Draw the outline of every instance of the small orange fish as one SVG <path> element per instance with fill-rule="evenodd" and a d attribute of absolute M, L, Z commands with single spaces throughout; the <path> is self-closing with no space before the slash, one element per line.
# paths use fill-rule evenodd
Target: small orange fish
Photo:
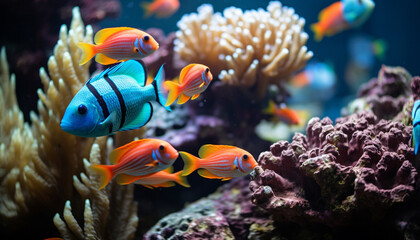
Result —
<path fill-rule="evenodd" d="M 267 108 L 263 110 L 263 113 L 275 116 L 275 119 L 278 119 L 290 125 L 296 125 L 300 122 L 298 113 L 294 110 L 291 109 L 287 107 L 283 107 L 277 108 L 273 100 L 270 100 Z"/>
<path fill-rule="evenodd" d="M 134 141 L 118 148 L 112 151 L 109 157 L 111 162 L 115 165 L 92 165 L 91 169 L 97 172 L 101 177 L 99 190 L 100 189 L 104 188 L 115 175 L 117 175 L 117 183 L 123 185 L 131 183 L 143 177 L 148 176 L 167 168 L 171 166 L 177 158 L 179 154 L 169 143 L 162 140 L 154 139 L 142 139 L 140 140 Z"/>
<path fill-rule="evenodd" d="M 200 64 L 190 64 L 182 69 L 179 79 L 179 84 L 174 81 L 166 81 L 164 84 L 165 88 L 170 91 L 165 106 L 169 106 L 178 98 L 177 104 L 183 104 L 191 98 L 193 100 L 197 98 L 202 92 L 206 90 L 213 78 L 209 68 L 207 66 Z"/>
<path fill-rule="evenodd" d="M 154 2 L 150 3 L 146 2 L 142 2 L 141 5 L 145 12 L 144 18 L 149 18 L 152 14 L 156 14 L 157 19 L 158 18 L 164 18 L 172 16 L 179 8 L 180 5 L 179 0 L 155 0 Z"/>
<path fill-rule="evenodd" d="M 173 167 L 170 167 L 166 169 L 146 177 L 144 177 L 134 182 L 135 184 L 139 184 L 151 189 L 153 188 L 164 187 L 171 187 L 175 185 L 174 182 L 176 182 L 181 185 L 185 187 L 190 187 L 186 177 L 182 175 L 182 171 L 179 171 L 175 173 L 171 173 L 173 172 Z"/>
<path fill-rule="evenodd" d="M 96 33 L 94 40 L 96 45 L 82 42 L 78 43 L 78 47 L 82 50 L 82 56 L 79 64 L 82 65 L 89 61 L 96 54 L 95 61 L 103 65 L 107 65 L 132 59 L 140 59 L 150 55 L 159 48 L 159 45 L 153 37 L 145 32 L 138 29 L 126 27 L 117 27 L 115 28 L 105 28 Z"/>
<path fill-rule="evenodd" d="M 208 144 L 201 147 L 198 154 L 200 158 L 196 157 L 189 153 L 180 151 L 179 153 L 184 161 L 184 168 L 182 174 L 183 176 L 187 176 L 195 170 L 198 169 L 198 174 L 203 177 L 213 179 L 229 180 L 234 177 L 240 177 L 249 174 L 258 164 L 252 155 L 248 152 L 237 147 L 225 145 L 214 145 Z"/>
<path fill-rule="evenodd" d="M 373 0 L 342 0 L 334 3 L 322 10 L 319 14 L 319 22 L 311 25 L 311 29 L 315 32 L 315 40 L 320 41 L 325 36 L 323 35 L 330 36 L 352 27 L 356 27 L 360 25 L 367 20 L 373 10 L 375 5 Z"/>

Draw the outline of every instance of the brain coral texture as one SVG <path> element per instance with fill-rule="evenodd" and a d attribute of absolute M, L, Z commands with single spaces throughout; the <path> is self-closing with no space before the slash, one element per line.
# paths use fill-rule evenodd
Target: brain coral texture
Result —
<path fill-rule="evenodd" d="M 263 9 L 244 11 L 238 8 L 231 7 L 224 10 L 223 16 L 219 13 L 214 13 L 211 5 L 203 5 L 198 8 L 198 13 L 186 14 L 178 23 L 179 30 L 176 34 L 174 51 L 181 59 L 190 62 L 198 62 L 208 65 L 214 74 L 218 74 L 221 80 L 232 85 L 242 86 L 246 88 L 256 87 L 257 96 L 261 97 L 265 95 L 267 88 L 269 84 L 279 84 L 293 73 L 303 67 L 313 54 L 305 45 L 309 35 L 303 31 L 305 20 L 297 15 L 292 8 L 282 7 L 281 2 L 270 2 L 265 12 Z"/>
<path fill-rule="evenodd" d="M 415 184 L 417 172 L 414 166 L 414 156 L 413 149 L 408 145 L 411 135 L 412 127 L 397 122 L 385 120 L 378 120 L 372 112 L 366 111 L 337 119 L 335 126 L 329 118 L 320 119 L 315 117 L 308 122 L 307 135 L 296 133 L 291 143 L 281 141 L 272 145 L 269 152 L 262 153 L 259 158 L 260 167 L 256 167 L 250 187 L 253 192 L 253 202 L 271 213 L 276 220 L 297 222 L 301 224 L 307 222 L 315 222 L 327 225 L 346 225 L 355 220 L 363 222 L 381 219 L 397 205 L 408 201 L 415 191 Z"/>

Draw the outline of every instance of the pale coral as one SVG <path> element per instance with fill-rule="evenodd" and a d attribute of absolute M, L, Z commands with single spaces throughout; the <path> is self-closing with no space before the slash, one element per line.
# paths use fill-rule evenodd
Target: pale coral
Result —
<path fill-rule="evenodd" d="M 53 53 L 48 62 L 48 73 L 41 67 L 40 77 L 44 86 L 44 90 L 38 90 L 38 114 L 31 113 L 32 128 L 25 122 L 16 101 L 14 76 L 9 77 L 8 68 L 4 48 L 1 55 L 0 104 L 1 117 L 0 136 L 1 143 L 0 160 L 0 218 L 7 235 L 19 238 L 19 234 L 31 234 L 36 239 L 40 231 L 51 231 L 53 221 L 64 239 L 117 239 L 133 239 L 138 221 L 137 214 L 137 205 L 133 200 L 133 187 L 120 186 L 113 182 L 105 190 L 97 191 L 98 176 L 93 175 L 88 168 L 90 164 L 108 164 L 107 155 L 113 147 L 112 141 L 107 142 L 107 137 L 95 138 L 81 138 L 63 132 L 60 127 L 60 121 L 68 104 L 77 92 L 89 78 L 89 64 L 81 66 L 78 64 L 81 54 L 77 47 L 76 42 L 92 42 L 93 31 L 91 26 L 84 27 L 78 8 L 74 8 L 71 26 L 69 32 L 64 24 L 61 28 L 59 39 Z M 143 129 L 115 135 L 115 145 L 119 146 L 143 134 Z M 64 222 L 57 212 L 62 212 L 64 207 Z"/>
<path fill-rule="evenodd" d="M 196 62 L 208 65 L 214 74 L 218 74 L 221 80 L 230 84 L 249 88 L 256 87 L 257 96 L 261 97 L 265 95 L 269 84 L 279 85 L 293 73 L 305 66 L 307 61 L 314 55 L 305 45 L 309 35 L 303 31 L 305 20 L 296 14 L 293 8 L 283 7 L 280 2 L 270 2 L 265 12 L 263 9 L 244 11 L 238 8 L 231 7 L 224 10 L 223 16 L 219 13 L 214 13 L 212 6 L 208 4 L 200 6 L 197 13 L 186 15 L 178 22 L 179 29 L 176 33 L 175 45 L 174 49 L 181 59 L 190 62 Z"/>

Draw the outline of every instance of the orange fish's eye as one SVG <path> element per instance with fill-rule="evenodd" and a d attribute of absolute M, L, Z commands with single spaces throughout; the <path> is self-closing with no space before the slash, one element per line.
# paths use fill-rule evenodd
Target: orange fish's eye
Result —
<path fill-rule="evenodd" d="M 166 148 L 162 145 L 160 145 L 159 148 L 160 151 L 162 151 Z"/>
<path fill-rule="evenodd" d="M 146 42 L 150 40 L 150 37 L 147 35 L 143 37 L 143 40 Z"/>
<path fill-rule="evenodd" d="M 248 160 L 249 159 L 248 155 L 245 154 L 243 157 L 243 160 Z"/>
<path fill-rule="evenodd" d="M 205 72 L 206 71 L 207 74 L 210 70 L 209 68 L 206 68 Z"/>
<path fill-rule="evenodd" d="M 134 49 L 136 50 L 134 51 L 139 52 L 139 49 L 137 48 Z"/>

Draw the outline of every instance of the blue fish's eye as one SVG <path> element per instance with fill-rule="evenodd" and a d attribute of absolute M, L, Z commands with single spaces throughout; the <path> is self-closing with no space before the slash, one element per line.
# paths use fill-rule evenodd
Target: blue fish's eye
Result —
<path fill-rule="evenodd" d="M 245 154 L 243 157 L 243 160 L 248 160 L 249 159 L 248 155 Z"/>
<path fill-rule="evenodd" d="M 159 148 L 159 150 L 163 151 L 165 148 L 163 145 L 160 145 Z"/>
<path fill-rule="evenodd" d="M 148 40 L 149 42 L 150 37 L 147 35 L 143 37 L 143 40 L 147 42 Z"/>
<path fill-rule="evenodd" d="M 78 108 L 78 113 L 83 115 L 84 114 L 87 112 L 87 108 L 84 104 L 80 104 Z"/>

